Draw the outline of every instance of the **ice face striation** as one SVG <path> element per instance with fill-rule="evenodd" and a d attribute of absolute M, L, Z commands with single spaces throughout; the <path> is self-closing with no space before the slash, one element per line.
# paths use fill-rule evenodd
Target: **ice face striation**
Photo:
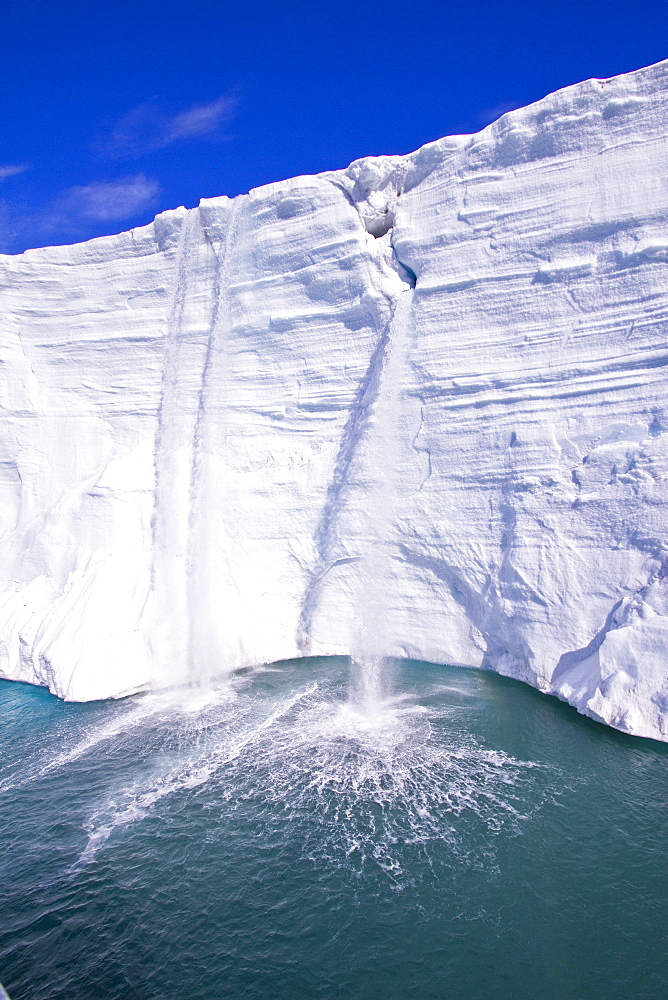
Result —
<path fill-rule="evenodd" d="M 223 197 L 161 214 L 147 227 L 77 246 L 34 250 L 1 259 L 0 474 L 0 669 L 2 676 L 42 684 L 68 700 L 114 697 L 149 686 L 178 684 L 247 665 L 310 654 L 392 655 L 493 669 L 557 695 L 598 720 L 635 734 L 668 740 L 668 387 L 668 61 L 613 80 L 590 80 L 507 115 L 477 135 L 445 138 L 406 156 L 367 158 L 341 171 L 268 185 L 233 200 Z"/>

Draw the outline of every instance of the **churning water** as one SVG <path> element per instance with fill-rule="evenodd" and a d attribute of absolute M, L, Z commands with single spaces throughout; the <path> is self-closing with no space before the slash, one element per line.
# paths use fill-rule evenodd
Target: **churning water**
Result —
<path fill-rule="evenodd" d="M 668 747 L 615 733 L 516 682 L 481 672 L 404 662 L 392 663 L 392 693 L 378 685 L 378 662 L 351 684 L 344 658 L 290 662 L 240 675 L 226 688 L 138 696 L 115 704 L 65 705 L 41 690 L 2 681 L 0 977 L 13 1000 L 179 1000 L 339 998 L 345 1000 L 560 998 L 571 1000 L 663 998 L 666 994 Z"/>

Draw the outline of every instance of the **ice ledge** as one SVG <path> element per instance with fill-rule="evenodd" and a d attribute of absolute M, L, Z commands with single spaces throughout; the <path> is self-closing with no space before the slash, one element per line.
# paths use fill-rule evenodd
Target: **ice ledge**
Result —
<path fill-rule="evenodd" d="M 613 80 L 589 80 L 504 116 L 476 135 L 447 137 L 406 156 L 367 157 L 342 170 L 267 185 L 238 198 L 203 199 L 198 209 L 161 213 L 151 225 L 77 246 L 35 250 L 0 260 L 2 334 L 0 468 L 0 674 L 46 685 L 63 698 L 86 700 L 205 678 L 210 673 L 314 652 L 404 656 L 496 670 L 554 694 L 595 719 L 638 735 L 668 740 L 666 553 L 668 450 L 667 332 L 668 198 L 665 146 L 668 129 L 668 61 Z"/>

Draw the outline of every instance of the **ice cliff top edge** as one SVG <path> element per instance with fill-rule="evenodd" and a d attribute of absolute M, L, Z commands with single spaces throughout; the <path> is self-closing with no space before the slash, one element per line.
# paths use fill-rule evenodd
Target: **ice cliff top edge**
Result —
<path fill-rule="evenodd" d="M 440 139 L 406 156 L 365 157 L 345 169 L 266 185 L 240 197 L 203 199 L 197 209 L 163 212 L 148 226 L 81 244 L 0 257 L 0 548 L 0 675 L 44 685 L 64 699 L 89 700 L 206 679 L 244 666 L 313 654 L 396 656 L 496 670 L 564 699 L 592 718 L 637 735 L 668 739 L 667 598 L 668 61 L 610 80 L 589 80 L 506 115 L 477 134 Z"/>

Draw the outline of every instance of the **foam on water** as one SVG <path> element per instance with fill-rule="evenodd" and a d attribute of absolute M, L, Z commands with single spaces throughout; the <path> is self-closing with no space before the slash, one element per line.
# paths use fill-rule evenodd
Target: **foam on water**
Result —
<path fill-rule="evenodd" d="M 257 739 L 304 695 L 312 692 L 318 686 L 314 682 L 303 692 L 299 692 L 278 705 L 269 716 L 256 725 L 237 731 L 236 727 L 249 711 L 251 705 L 238 706 L 236 712 L 231 711 L 233 698 L 208 698 L 200 693 L 194 705 L 186 703 L 186 711 L 192 715 L 197 712 L 197 721 L 178 725 L 178 715 L 182 713 L 182 706 L 175 706 L 167 736 L 175 736 L 180 749 L 177 762 L 168 770 L 143 784 L 137 782 L 112 794 L 99 809 L 92 814 L 85 825 L 88 841 L 72 870 L 76 870 L 94 859 L 96 853 L 115 829 L 145 818 L 155 805 L 163 799 L 175 793 L 193 789 L 208 782 L 221 768 L 235 760 L 251 742 Z M 215 744 L 203 739 L 209 730 L 216 730 Z M 221 713 L 212 713 L 217 707 Z"/>
<path fill-rule="evenodd" d="M 216 810 L 222 823 L 230 809 L 249 808 L 262 827 L 264 843 L 280 843 L 288 825 L 302 834 L 305 854 L 311 858 L 360 868 L 372 862 L 398 877 L 402 870 L 402 855 L 409 844 L 426 851 L 431 840 L 446 841 L 458 861 L 478 862 L 464 829 L 471 818 L 486 831 L 485 855 L 493 850 L 488 840 L 502 829 L 519 831 L 525 818 L 526 786 L 536 765 L 481 746 L 473 739 L 449 735 L 444 711 L 434 714 L 409 695 L 389 697 L 370 705 L 346 698 L 346 686 L 327 678 L 305 685 L 279 699 L 258 695 L 252 680 L 233 697 L 203 704 L 197 714 L 176 711 L 146 718 L 160 746 L 148 771 L 107 793 L 85 822 L 86 843 L 72 870 L 90 863 L 113 834 L 152 815 L 159 817 L 159 807 L 174 796 L 207 788 L 207 807 Z M 130 729 L 121 738 L 133 738 Z"/>
<path fill-rule="evenodd" d="M 174 1000 L 180 996 L 265 998 L 339 997 L 477 997 L 563 996 L 610 1000 L 663 996 L 665 936 L 655 920 L 666 904 L 665 853 L 666 746 L 632 740 L 578 717 L 572 710 L 515 682 L 483 672 L 397 661 L 390 665 L 395 678 L 373 709 L 351 696 L 348 660 L 324 658 L 278 664 L 230 679 L 229 689 L 174 691 L 170 698 L 138 698 L 115 704 L 63 705 L 43 692 L 6 684 L 0 765 L 32 780 L 14 794 L 0 797 L 4 877 L 0 929 L 4 984 L 16 998 L 87 1000 L 93 996 Z M 59 765 L 38 778 L 48 744 Z"/>
<path fill-rule="evenodd" d="M 112 717 L 101 725 L 94 723 L 85 727 L 74 746 L 53 756 L 52 747 L 46 747 L 41 760 L 34 762 L 20 778 L 12 779 L 0 784 L 0 795 L 9 792 L 28 784 L 76 761 L 104 742 L 114 739 L 138 727 L 166 724 L 177 715 L 199 713 L 207 706 L 228 701 L 234 697 L 233 689 L 229 687 L 203 689 L 194 688 L 173 689 L 142 695 L 136 700 L 110 705 L 105 713 L 110 712 Z"/>

